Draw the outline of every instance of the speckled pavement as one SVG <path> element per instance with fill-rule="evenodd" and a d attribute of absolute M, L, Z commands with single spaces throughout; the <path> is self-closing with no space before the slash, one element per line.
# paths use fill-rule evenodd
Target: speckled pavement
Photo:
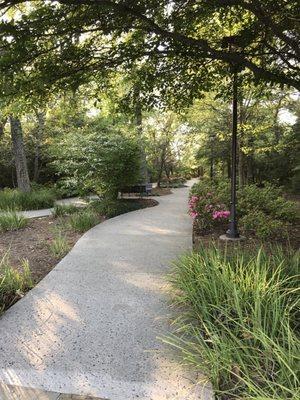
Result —
<path fill-rule="evenodd" d="M 75 395 L 90 396 L 112 400 L 204 400 L 212 398 L 209 388 L 199 382 L 199 377 L 189 375 L 176 360 L 176 355 L 157 338 L 169 332 L 168 318 L 169 312 L 165 276 L 174 258 L 191 247 L 191 221 L 187 213 L 188 188 L 175 189 L 173 195 L 160 197 L 158 206 L 122 215 L 98 225 L 83 235 L 71 251 L 39 284 L 0 318 L 0 382 L 21 387 Z"/>
<path fill-rule="evenodd" d="M 0 383 L 0 399 L 3 400 L 107 400 L 105 399 L 101 399 L 97 397 L 86 396 L 65 394 L 54 392 L 45 391 L 37 389 L 18 387 L 20 386 L 13 386 Z"/>

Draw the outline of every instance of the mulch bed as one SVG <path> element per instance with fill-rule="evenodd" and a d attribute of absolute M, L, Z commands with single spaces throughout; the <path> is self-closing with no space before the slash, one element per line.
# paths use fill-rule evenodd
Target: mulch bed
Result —
<path fill-rule="evenodd" d="M 17 268 L 20 268 L 22 260 L 28 260 L 33 279 L 36 282 L 42 279 L 57 263 L 62 258 L 53 256 L 49 249 L 49 245 L 57 234 L 57 232 L 61 227 L 63 222 L 67 217 L 57 219 L 52 217 L 30 219 L 28 225 L 23 229 L 5 232 L 0 234 L 0 259 L 6 254 L 10 265 Z M 72 248 L 82 234 L 65 228 L 64 233 L 69 244 Z"/>
<path fill-rule="evenodd" d="M 23 260 L 28 260 L 33 279 L 36 284 L 39 281 L 52 270 L 62 257 L 56 257 L 50 251 L 49 246 L 59 231 L 62 231 L 71 249 L 83 234 L 68 228 L 68 216 L 57 218 L 50 216 L 48 217 L 30 219 L 27 226 L 20 230 L 4 232 L 0 232 L 0 260 L 6 254 L 7 260 L 11 266 L 20 269 Z M 152 207 L 158 204 L 154 199 L 133 199 L 132 201 L 139 203 L 140 208 Z M 99 223 L 104 221 L 104 218 L 99 217 Z"/>
<path fill-rule="evenodd" d="M 225 247 L 229 245 L 233 246 L 237 245 L 243 248 L 248 249 L 258 249 L 260 246 L 269 247 L 276 245 L 282 246 L 285 249 L 298 250 L 300 247 L 300 224 L 296 223 L 290 228 L 289 235 L 289 239 L 281 238 L 279 237 L 271 240 L 262 242 L 254 236 L 246 236 L 246 240 L 234 243 L 235 242 L 226 242 L 219 239 L 221 235 L 225 234 L 228 228 L 228 223 L 223 224 L 213 228 L 214 229 L 199 229 L 198 225 L 195 222 L 193 225 L 193 247 L 195 250 L 202 245 L 207 246 L 213 243 L 217 244 L 219 246 Z"/>

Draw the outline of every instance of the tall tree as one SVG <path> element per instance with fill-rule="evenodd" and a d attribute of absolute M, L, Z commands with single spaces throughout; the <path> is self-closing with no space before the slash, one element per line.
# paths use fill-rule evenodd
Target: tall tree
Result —
<path fill-rule="evenodd" d="M 11 115 L 9 119 L 10 119 L 11 132 L 12 146 L 13 155 L 15 164 L 17 180 L 17 184 L 19 189 L 24 192 L 29 192 L 31 189 L 28 171 L 26 156 L 24 147 L 22 127 L 20 119 Z"/>

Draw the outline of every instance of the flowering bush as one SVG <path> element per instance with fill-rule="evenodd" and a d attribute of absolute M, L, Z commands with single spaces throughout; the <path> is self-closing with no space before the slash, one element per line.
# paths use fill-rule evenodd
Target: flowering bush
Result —
<path fill-rule="evenodd" d="M 248 236 L 253 235 L 263 240 L 273 238 L 286 236 L 288 230 L 291 225 L 298 217 L 295 203 L 286 200 L 282 195 L 281 189 L 270 184 L 266 183 L 263 187 L 259 187 L 253 184 L 245 186 L 239 189 L 237 195 L 238 199 L 237 206 L 237 210 L 239 221 L 239 227 L 241 232 Z M 230 184 L 227 180 L 210 182 L 212 181 L 203 179 L 192 187 L 189 203 L 189 213 L 201 228 L 207 228 L 228 219 L 230 215 L 229 209 L 230 199 Z"/>
<path fill-rule="evenodd" d="M 215 223 L 225 220 L 230 216 L 230 212 L 226 208 L 225 204 L 222 204 L 214 193 L 208 192 L 201 195 L 202 196 L 195 195 L 191 195 L 189 202 L 189 213 L 194 220 L 203 228 L 208 227 Z"/>

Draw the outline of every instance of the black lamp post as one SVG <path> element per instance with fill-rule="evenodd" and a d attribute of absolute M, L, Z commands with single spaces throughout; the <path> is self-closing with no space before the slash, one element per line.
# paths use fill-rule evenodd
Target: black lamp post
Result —
<path fill-rule="evenodd" d="M 237 133 L 238 111 L 238 98 L 238 88 L 237 69 L 234 65 L 233 70 L 233 88 L 232 111 L 232 132 L 231 155 L 231 194 L 230 213 L 230 217 L 229 228 L 226 233 L 227 239 L 237 239 L 240 237 L 237 226 L 237 218 L 236 207 L 237 199 L 236 195 L 237 183 Z"/>
<path fill-rule="evenodd" d="M 232 109 L 232 132 L 231 155 L 231 192 L 230 215 L 229 227 L 225 235 L 221 235 L 220 239 L 225 240 L 240 240 L 245 238 L 240 236 L 238 231 L 237 222 L 237 214 L 236 210 L 237 200 L 236 192 L 237 188 L 237 134 L 238 112 L 238 71 L 240 66 L 237 64 L 231 64 L 231 71 L 233 75 L 233 80 L 232 84 L 233 88 Z M 229 36 L 223 38 L 222 47 L 230 49 L 229 51 L 238 49 L 238 36 Z"/>
<path fill-rule="evenodd" d="M 230 214 L 229 226 L 225 235 L 221 235 L 219 239 L 233 241 L 238 240 L 242 240 L 245 238 L 240 235 L 238 231 L 237 220 L 237 213 L 236 209 L 237 203 L 237 197 L 236 193 L 237 189 L 237 134 L 238 112 L 238 66 L 236 65 L 232 67 L 233 77 L 233 84 L 232 113 L 232 131 L 231 154 L 231 191 Z"/>

